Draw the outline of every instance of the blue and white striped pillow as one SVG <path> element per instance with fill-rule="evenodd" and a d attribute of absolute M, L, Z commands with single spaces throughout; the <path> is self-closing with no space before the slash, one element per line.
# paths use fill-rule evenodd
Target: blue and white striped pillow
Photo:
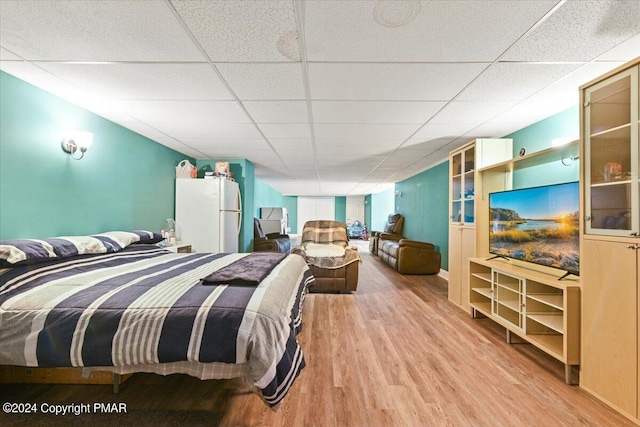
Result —
<path fill-rule="evenodd" d="M 119 251 L 133 243 L 151 243 L 158 238 L 162 239 L 159 233 L 138 230 L 131 232 L 116 231 L 103 233 L 90 236 L 65 236 L 47 239 L 27 239 L 5 240 L 0 241 L 0 266 L 4 267 L 18 265 L 24 263 L 33 263 L 65 258 L 79 255 L 90 254 L 111 253 Z"/>

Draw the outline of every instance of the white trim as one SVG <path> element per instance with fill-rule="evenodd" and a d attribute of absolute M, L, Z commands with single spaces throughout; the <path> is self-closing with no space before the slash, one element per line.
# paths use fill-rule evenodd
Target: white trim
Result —
<path fill-rule="evenodd" d="M 447 270 L 441 269 L 437 275 L 444 279 L 448 281 L 447 282 L 449 281 L 449 273 Z"/>

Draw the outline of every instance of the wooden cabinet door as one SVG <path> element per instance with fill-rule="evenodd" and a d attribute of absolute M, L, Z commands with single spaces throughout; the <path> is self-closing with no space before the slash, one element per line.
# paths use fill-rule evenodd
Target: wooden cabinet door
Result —
<path fill-rule="evenodd" d="M 460 269 L 461 271 L 460 294 L 460 304 L 466 311 L 470 312 L 469 299 L 469 258 L 475 257 L 475 228 L 463 228 L 461 234 L 461 244 L 460 253 L 461 265 Z"/>
<path fill-rule="evenodd" d="M 637 249 L 628 249 L 628 243 L 583 239 L 581 251 L 582 325 L 582 357 L 580 381 L 581 386 L 633 417 L 637 417 L 638 391 L 638 322 L 637 318 L 638 302 Z"/>
<path fill-rule="evenodd" d="M 449 271 L 448 292 L 448 299 L 459 305 L 461 304 L 461 288 L 462 272 L 460 267 L 460 263 L 462 247 L 462 236 L 461 227 L 451 226 L 449 230 L 449 252 L 448 267 Z"/>

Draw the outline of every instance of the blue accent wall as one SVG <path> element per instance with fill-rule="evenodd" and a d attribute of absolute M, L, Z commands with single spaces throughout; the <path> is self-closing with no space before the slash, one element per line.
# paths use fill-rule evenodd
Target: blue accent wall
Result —
<path fill-rule="evenodd" d="M 372 195 L 370 194 L 366 195 L 364 201 L 365 205 L 364 210 L 365 208 L 365 216 L 364 220 L 367 232 L 369 234 L 372 229 L 371 225 L 372 223 Z"/>
<path fill-rule="evenodd" d="M 157 231 L 166 226 L 166 218 L 174 218 L 175 166 L 183 159 L 194 160 L 12 76 L 0 71 L 0 239 L 27 238 L 44 238 L 65 235 L 83 235 L 111 230 L 148 229 Z M 60 146 L 65 131 L 82 130 L 94 133 L 93 143 L 82 160 L 73 160 Z"/>
<path fill-rule="evenodd" d="M 564 138 L 579 139 L 579 108 L 575 106 L 541 121 L 506 136 L 513 139 L 514 158 L 518 156 L 521 149 L 526 147 L 526 153 L 530 154 L 551 147 L 553 139 Z M 565 162 L 568 166 L 559 160 L 547 164 L 516 171 L 513 175 L 513 189 L 575 181 L 579 180 L 579 161 Z"/>
<path fill-rule="evenodd" d="M 370 226 L 368 226 L 368 231 L 382 231 L 387 222 L 388 216 L 396 212 L 394 189 L 392 188 L 382 192 L 373 194 L 371 195 L 370 208 L 371 213 Z"/>
<path fill-rule="evenodd" d="M 346 196 L 338 196 L 334 198 L 334 204 L 335 220 L 346 224 Z"/>
<path fill-rule="evenodd" d="M 448 184 L 449 163 L 447 161 L 410 178 L 396 184 L 396 191 L 402 192 L 402 197 L 396 198 L 396 211 L 405 217 L 403 234 L 407 239 L 429 242 L 437 246 L 442 255 L 441 268 L 448 270 L 448 199 L 449 195 Z"/>

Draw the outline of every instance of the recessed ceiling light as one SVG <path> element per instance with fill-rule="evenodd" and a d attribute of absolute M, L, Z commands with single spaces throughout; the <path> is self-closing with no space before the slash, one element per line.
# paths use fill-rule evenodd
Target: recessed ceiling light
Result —
<path fill-rule="evenodd" d="M 415 19 L 421 9 L 421 5 L 419 1 L 401 1 L 379 0 L 374 7 L 374 20 L 381 26 L 394 28 L 404 26 L 408 24 Z"/>

